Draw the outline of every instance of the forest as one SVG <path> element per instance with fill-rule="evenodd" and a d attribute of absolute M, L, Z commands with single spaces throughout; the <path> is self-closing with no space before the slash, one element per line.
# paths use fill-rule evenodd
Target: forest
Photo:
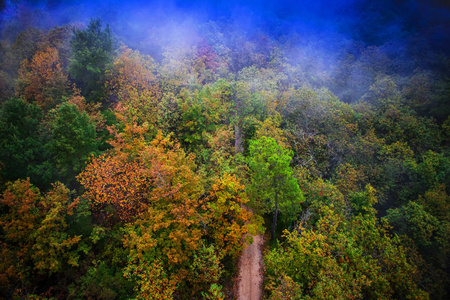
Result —
<path fill-rule="evenodd" d="M 1 1 L 0 7 L 0 299 L 235 299 L 239 256 L 255 234 L 264 236 L 262 299 L 448 299 L 450 290 L 450 7 L 443 1 L 310 1 L 172 1 L 24 1 Z"/>

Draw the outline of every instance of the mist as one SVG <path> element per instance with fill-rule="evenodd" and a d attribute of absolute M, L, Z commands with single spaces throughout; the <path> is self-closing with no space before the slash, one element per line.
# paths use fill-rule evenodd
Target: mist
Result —
<path fill-rule="evenodd" d="M 418 69 L 436 72 L 447 72 L 441 61 L 436 60 L 440 53 L 448 55 L 450 50 L 450 6 L 444 1 L 390 1 L 386 0 L 378 1 L 272 1 L 207 1 L 203 0 L 183 1 L 82 1 L 51 1 L 5 1 L 1 7 L 1 26 L 2 38 L 14 41 L 19 32 L 29 27 L 46 30 L 56 26 L 71 24 L 81 27 L 86 26 L 91 18 L 100 18 L 104 24 L 109 24 L 115 34 L 117 42 L 151 56 L 160 64 L 167 57 L 167 49 L 190 49 L 206 44 L 210 45 L 218 56 L 229 54 L 234 58 L 229 64 L 230 71 L 236 74 L 249 64 L 238 60 L 249 55 L 245 50 L 266 55 L 279 50 L 291 66 L 306 70 L 309 75 L 308 85 L 319 88 L 325 85 L 344 101 L 349 102 L 356 101 L 364 95 L 378 73 L 403 75 L 407 76 Z M 253 43 L 250 50 L 243 47 L 246 42 Z M 373 66 L 374 60 L 385 63 L 381 66 Z M 345 69 L 346 79 L 342 76 Z M 262 64 L 256 67 L 266 67 Z"/>

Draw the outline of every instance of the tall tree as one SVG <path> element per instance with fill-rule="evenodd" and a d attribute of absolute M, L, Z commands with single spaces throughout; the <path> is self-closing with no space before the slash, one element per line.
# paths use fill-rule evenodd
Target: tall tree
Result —
<path fill-rule="evenodd" d="M 100 19 L 91 19 L 87 28 L 83 30 L 75 29 L 74 36 L 71 42 L 73 52 L 73 56 L 70 60 L 69 69 L 69 75 L 81 89 L 83 94 L 89 102 L 98 101 L 102 99 L 104 91 L 105 71 L 108 65 L 112 62 L 113 44 L 112 32 L 108 25 L 102 30 L 102 24 Z"/>
<path fill-rule="evenodd" d="M 303 195 L 298 185 L 297 181 L 292 175 L 292 171 L 290 164 L 292 157 L 292 152 L 280 146 L 274 138 L 262 136 L 261 138 L 254 140 L 250 142 L 250 153 L 248 161 L 251 172 L 251 183 L 249 189 L 249 193 L 253 201 L 255 208 L 261 213 L 268 213 L 273 211 L 273 220 L 271 232 L 273 241 L 275 238 L 275 231 L 279 212 L 282 213 L 287 220 L 294 220 L 301 210 L 301 204 L 303 201 Z"/>

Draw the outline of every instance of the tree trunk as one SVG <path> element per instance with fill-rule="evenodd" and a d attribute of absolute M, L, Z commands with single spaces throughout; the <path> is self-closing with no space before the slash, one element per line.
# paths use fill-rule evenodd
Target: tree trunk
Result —
<path fill-rule="evenodd" d="M 274 241 L 275 241 L 275 232 L 277 220 L 278 210 L 277 204 L 278 200 L 278 196 L 276 193 L 275 198 L 275 204 L 273 220 L 271 232 L 271 240 Z"/>
<path fill-rule="evenodd" d="M 235 154 L 239 153 L 243 153 L 244 149 L 243 148 L 243 141 L 241 129 L 239 125 L 237 124 L 234 126 L 235 130 Z"/>
<path fill-rule="evenodd" d="M 244 150 L 243 145 L 243 138 L 242 129 L 240 125 L 242 117 L 241 113 L 242 102 L 237 96 L 236 88 L 236 84 L 235 83 L 234 89 L 234 93 L 233 100 L 235 105 L 234 112 L 234 118 L 235 118 L 234 122 L 235 138 L 235 154 L 242 153 L 243 153 Z M 235 77 L 235 82 L 237 79 L 237 77 Z"/>

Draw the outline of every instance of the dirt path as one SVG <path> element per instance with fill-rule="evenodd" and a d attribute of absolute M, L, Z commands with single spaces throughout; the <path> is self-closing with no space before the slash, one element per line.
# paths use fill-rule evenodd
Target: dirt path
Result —
<path fill-rule="evenodd" d="M 239 274 L 238 293 L 237 300 L 259 300 L 262 295 L 262 290 L 261 292 L 263 278 L 262 273 L 262 250 L 263 238 L 262 234 L 257 236 L 253 236 L 253 243 L 247 246 L 242 255 L 240 259 L 239 266 Z"/>

